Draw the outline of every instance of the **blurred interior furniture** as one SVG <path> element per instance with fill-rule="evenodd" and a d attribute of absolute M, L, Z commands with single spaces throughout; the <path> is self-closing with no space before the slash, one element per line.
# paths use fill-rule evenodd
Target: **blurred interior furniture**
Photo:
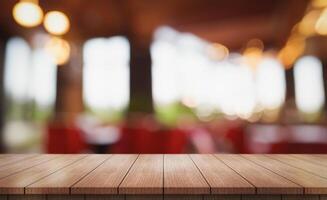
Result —
<path fill-rule="evenodd" d="M 68 153 L 66 154 L 75 153 L 81 153 L 85 151 L 88 147 L 80 131 L 75 126 L 71 125 L 65 125 L 53 123 L 51 123 L 50 125 L 49 123 L 47 130 L 47 134 L 45 138 L 45 144 L 46 144 L 45 148 L 47 153 Z"/>

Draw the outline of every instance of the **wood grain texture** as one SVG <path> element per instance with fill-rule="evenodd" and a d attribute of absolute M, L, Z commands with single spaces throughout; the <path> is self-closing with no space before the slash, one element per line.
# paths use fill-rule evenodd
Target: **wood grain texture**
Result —
<path fill-rule="evenodd" d="M 85 200 L 125 200 L 125 196 L 123 195 L 85 195 Z"/>
<path fill-rule="evenodd" d="M 22 160 L 23 160 L 37 156 L 36 154 L 3 154 L 2 156 L 1 154 L 0 163 L 0 167 L 2 167 L 2 166 L 18 162 Z"/>
<path fill-rule="evenodd" d="M 203 200 L 241 200 L 241 195 L 204 195 L 203 198 Z"/>
<path fill-rule="evenodd" d="M 163 200 L 164 198 L 164 196 L 162 195 L 126 195 L 125 200 Z"/>
<path fill-rule="evenodd" d="M 37 156 L 30 157 L 17 161 L 14 163 L 8 164 L 1 167 L 0 168 L 0 178 L 3 178 L 15 173 L 19 172 L 32 167 L 48 161 L 52 159 L 54 159 L 59 156 L 53 155 L 35 155 Z"/>
<path fill-rule="evenodd" d="M 272 159 L 269 157 L 262 155 L 243 155 L 245 158 L 254 162 L 259 165 L 264 167 L 278 174 L 295 183 L 304 187 L 304 193 L 307 194 L 327 194 L 327 179 L 322 178 L 298 168 L 288 165 L 277 160 Z"/>
<path fill-rule="evenodd" d="M 327 167 L 322 165 L 318 164 L 305 160 L 301 159 L 288 155 L 266 155 L 273 159 L 275 159 L 287 164 L 301 169 L 306 171 L 317 175 L 322 177 L 327 178 Z"/>
<path fill-rule="evenodd" d="M 46 200 L 46 195 L 8 195 L 8 200 Z"/>
<path fill-rule="evenodd" d="M 211 188 L 211 193 L 214 194 L 255 194 L 255 187 L 251 185 L 251 184 L 230 168 L 212 155 L 208 155 L 192 154 L 191 158 L 197 166 L 209 184 Z"/>
<path fill-rule="evenodd" d="M 24 194 L 24 188 L 29 185 L 39 180 L 72 163 L 86 156 L 82 155 L 68 155 L 66 156 L 61 156 L 56 158 L 32 167 L 20 172 L 14 174 L 10 176 L 0 179 L 0 194 Z"/>
<path fill-rule="evenodd" d="M 282 200 L 319 200 L 319 195 L 284 195 L 283 197 L 282 195 Z"/>
<path fill-rule="evenodd" d="M 188 155 L 164 155 L 164 193 L 167 194 L 210 194 L 210 187 L 207 183 L 202 175 Z"/>
<path fill-rule="evenodd" d="M 320 200 L 327 200 L 327 195 L 320 195 Z"/>
<path fill-rule="evenodd" d="M 276 199 L 291 200 L 327 200 L 327 165 L 327 155 L 321 155 L 182 155 L 120 155 L 30 155 L 26 157 L 19 155 L 17 163 L 8 163 L 1 166 L 1 161 L 16 160 L 11 158 L 17 155 L 0 155 L 0 173 L 5 177 L 0 178 L 0 200 L 14 199 L 19 200 L 35 200 L 56 199 L 61 200 L 70 199 L 119 200 L 164 199 L 173 200 L 177 199 L 202 200 L 254 200 L 261 199 L 272 200 Z"/>
<path fill-rule="evenodd" d="M 302 160 L 306 160 L 313 163 L 320 165 L 325 166 L 327 167 L 327 158 L 326 156 L 316 155 L 310 155 L 296 154 L 292 154 L 291 156 Z"/>
<path fill-rule="evenodd" d="M 302 187 L 274 173 L 269 170 L 250 161 L 239 155 L 233 155 L 216 155 L 216 157 L 222 161 L 246 179 L 256 187 L 257 194 L 303 194 L 303 190 Z"/>
<path fill-rule="evenodd" d="M 164 195 L 164 199 L 167 200 L 203 200 L 203 196 L 201 195 Z"/>
<path fill-rule="evenodd" d="M 71 194 L 118 194 L 118 188 L 120 184 L 137 157 L 137 155 L 113 155 L 101 165 L 81 180 L 74 185 L 71 189 Z"/>
<path fill-rule="evenodd" d="M 119 193 L 122 194 L 163 194 L 163 155 L 140 155 L 121 184 L 119 187 Z"/>
<path fill-rule="evenodd" d="M 59 171 L 54 173 L 27 187 L 26 186 L 25 192 L 28 194 L 70 194 L 70 187 L 93 170 L 100 165 L 107 159 L 111 156 L 109 155 L 90 155 L 64 168 Z"/>
<path fill-rule="evenodd" d="M 47 195 L 47 200 L 84 200 L 84 196 L 82 195 Z"/>
<path fill-rule="evenodd" d="M 242 195 L 242 200 L 282 200 L 282 196 L 280 195 Z"/>

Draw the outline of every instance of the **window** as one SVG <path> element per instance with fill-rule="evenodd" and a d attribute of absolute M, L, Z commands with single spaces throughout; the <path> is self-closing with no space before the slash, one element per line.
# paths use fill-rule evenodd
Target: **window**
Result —
<path fill-rule="evenodd" d="M 99 38 L 91 39 L 85 43 L 83 54 L 84 63 L 83 74 L 83 95 L 84 101 L 87 107 L 91 112 L 106 115 L 122 111 L 127 105 L 129 101 L 129 66 L 130 52 L 128 40 L 124 37 L 116 36 L 118 37 L 106 38 Z"/>
<path fill-rule="evenodd" d="M 29 78 L 31 59 L 30 61 L 32 51 L 26 41 L 21 38 L 13 38 L 8 41 L 6 49 L 5 64 L 5 90 L 7 97 L 13 100 L 21 103 L 28 100 L 28 92 Z"/>
<path fill-rule="evenodd" d="M 42 119 L 47 117 L 50 113 L 55 102 L 56 86 L 56 66 L 49 54 L 47 54 L 45 50 L 40 48 L 36 49 L 31 49 L 26 41 L 21 38 L 11 38 L 8 43 L 6 49 L 5 66 L 5 70 L 4 74 L 5 78 L 5 90 L 6 96 L 10 105 L 9 116 L 15 119 L 19 119 L 28 117 L 30 119 L 41 117 Z M 22 113 L 27 113 L 32 110 L 27 117 Z"/>
<path fill-rule="evenodd" d="M 279 107 L 284 103 L 285 99 L 286 88 L 285 73 L 284 69 L 280 63 L 276 59 L 272 58 L 264 58 L 258 67 L 256 76 L 256 80 L 258 100 L 261 106 L 265 109 L 275 109 Z"/>
<path fill-rule="evenodd" d="M 234 117 L 236 116 L 244 119 L 248 119 L 256 112 L 260 112 L 264 110 L 277 110 L 284 103 L 286 88 L 284 68 L 276 58 L 261 56 L 256 68 L 251 67 L 245 62 L 246 58 L 240 54 L 232 53 L 223 60 L 216 59 L 212 59 L 208 50 L 212 45 L 208 42 L 194 35 L 187 33 L 180 33 L 168 27 L 161 27 L 156 31 L 151 49 L 151 54 L 153 62 L 152 70 L 153 92 L 153 96 L 157 111 L 160 115 L 165 111 L 169 110 L 169 106 L 176 105 L 188 107 L 200 118 L 204 118 L 210 115 L 221 114 Z"/>
<path fill-rule="evenodd" d="M 40 151 L 41 147 L 41 141 L 45 132 L 45 127 L 47 120 L 52 113 L 56 95 L 56 77 L 57 67 L 47 52 L 41 47 L 32 49 L 24 39 L 16 37 L 9 40 L 6 47 L 5 57 L 4 78 L 6 102 L 7 103 L 6 112 L 6 120 L 4 130 L 4 140 L 9 150 L 14 152 L 27 151 Z"/>
<path fill-rule="evenodd" d="M 324 92 L 323 79 L 322 64 L 320 60 L 313 56 L 304 56 L 296 62 L 294 70 L 295 90 L 296 103 L 297 107 L 301 112 L 310 114 L 318 112 L 323 106 L 325 102 L 325 96 Z"/>

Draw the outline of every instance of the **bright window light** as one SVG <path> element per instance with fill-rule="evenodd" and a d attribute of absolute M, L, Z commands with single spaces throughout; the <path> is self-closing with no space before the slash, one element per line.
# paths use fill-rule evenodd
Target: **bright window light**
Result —
<path fill-rule="evenodd" d="M 255 89 L 253 73 L 249 67 L 233 63 L 227 60 L 223 61 L 215 61 L 211 59 L 207 52 L 209 43 L 191 34 L 183 33 L 179 33 L 167 27 L 157 29 L 155 36 L 155 40 L 151 48 L 151 54 L 153 62 L 152 71 L 153 95 L 154 101 L 157 106 L 162 106 L 171 104 L 176 102 L 180 102 L 189 107 L 194 108 L 203 114 L 204 109 L 206 112 L 219 111 L 229 115 L 236 115 L 246 118 L 250 117 L 254 111 L 256 104 Z"/>
<path fill-rule="evenodd" d="M 262 62 L 259 64 L 258 69 L 256 76 L 256 80 L 258 100 L 261 105 L 266 109 L 274 109 L 280 107 L 284 103 L 286 91 L 285 74 L 284 68 L 282 66 L 276 59 L 270 58 L 264 58 Z"/>
<path fill-rule="evenodd" d="M 153 98 L 156 105 L 161 106 L 168 105 L 180 101 L 192 107 L 198 103 L 199 95 L 203 73 L 206 71 L 204 66 L 208 66 L 206 58 L 201 54 L 201 50 L 205 47 L 206 43 L 202 40 L 194 35 L 190 34 L 180 33 L 168 27 L 164 27 L 158 29 L 155 33 L 155 40 L 151 47 L 152 67 L 152 78 Z"/>
<path fill-rule="evenodd" d="M 27 42 L 20 38 L 13 38 L 8 41 L 6 48 L 5 63 L 5 70 L 4 74 L 5 80 L 5 90 L 7 95 L 14 100 L 19 102 L 23 102 L 27 100 L 29 95 L 28 94 L 28 88 L 30 83 L 29 78 L 31 74 L 30 66 L 31 50 Z"/>
<path fill-rule="evenodd" d="M 323 79 L 322 64 L 320 60 L 313 56 L 304 56 L 297 61 L 295 65 L 294 71 L 295 89 L 296 102 L 297 108 L 301 111 L 305 113 L 314 113 L 320 110 L 323 106 L 325 102 L 325 96 L 324 92 Z"/>
<path fill-rule="evenodd" d="M 31 85 L 29 89 L 30 96 L 34 99 L 38 106 L 47 107 L 54 105 L 56 97 L 56 89 L 57 71 L 57 67 L 52 58 L 50 54 L 49 54 L 43 49 L 38 49 L 33 52 L 32 57 L 31 69 L 32 73 L 31 80 Z"/>
<path fill-rule="evenodd" d="M 128 41 L 126 38 L 117 36 L 118 37 L 106 38 L 97 38 L 89 40 L 85 44 L 83 53 L 84 57 L 83 80 L 83 97 L 88 107 L 95 110 L 100 109 L 109 109 L 120 110 L 127 106 L 129 99 L 129 69 L 130 49 Z"/>
<path fill-rule="evenodd" d="M 157 106 L 162 106 L 179 102 L 193 109 L 202 116 L 209 116 L 210 113 L 219 112 L 231 116 L 237 116 L 244 119 L 250 119 L 253 114 L 262 109 L 276 109 L 284 103 L 286 90 L 285 75 L 284 69 L 277 59 L 271 58 L 263 58 L 256 71 L 241 60 L 243 55 L 232 53 L 223 60 L 213 60 L 207 50 L 212 44 L 194 35 L 186 33 L 180 33 L 168 27 L 158 28 L 154 36 L 154 41 L 151 48 L 151 54 L 153 62 L 152 71 L 153 95 L 154 101 Z"/>
<path fill-rule="evenodd" d="M 178 92 L 178 88 L 176 87 L 177 83 L 177 79 L 176 68 L 173 66 L 176 66 L 177 53 L 177 49 L 172 45 L 166 42 L 158 41 L 153 44 L 151 48 L 152 61 L 152 86 L 154 102 L 160 105 L 167 105 L 171 103 L 179 101 L 180 96 Z"/>
<path fill-rule="evenodd" d="M 49 55 L 42 49 L 31 50 L 27 42 L 20 38 L 11 38 L 8 43 L 6 48 L 5 69 L 5 86 L 6 94 L 14 101 L 18 103 L 24 103 L 34 101 L 36 105 L 45 108 L 53 106 L 56 98 L 56 77 L 57 67 Z"/>

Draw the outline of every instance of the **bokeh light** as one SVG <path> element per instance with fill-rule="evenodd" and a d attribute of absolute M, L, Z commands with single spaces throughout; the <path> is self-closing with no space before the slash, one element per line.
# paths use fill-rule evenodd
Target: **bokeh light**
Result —
<path fill-rule="evenodd" d="M 315 25 L 319 17 L 321 12 L 318 10 L 314 10 L 312 11 L 311 11 L 307 14 L 304 17 L 299 24 L 298 29 L 298 30 L 302 35 L 307 36 L 311 36 L 315 34 Z"/>
<path fill-rule="evenodd" d="M 324 94 L 322 64 L 320 60 L 313 56 L 304 56 L 296 62 L 294 70 L 295 90 L 296 104 L 298 108 L 301 112 L 308 113 L 314 113 L 319 111 L 323 107 L 324 103 Z"/>
<path fill-rule="evenodd" d="M 313 0 L 312 2 L 312 6 L 318 8 L 322 8 L 327 6 L 327 0 Z"/>
<path fill-rule="evenodd" d="M 227 47 L 219 43 L 214 43 L 210 45 L 209 44 L 208 51 L 209 57 L 214 60 L 222 60 L 228 57 L 229 53 L 229 51 Z"/>
<path fill-rule="evenodd" d="M 44 20 L 44 26 L 47 31 L 52 34 L 57 35 L 62 35 L 68 32 L 70 27 L 70 23 L 68 17 L 63 13 L 59 11 L 51 11 L 46 14 Z"/>
<path fill-rule="evenodd" d="M 13 11 L 13 16 L 16 22 L 21 25 L 25 27 L 33 27 L 38 25 L 41 24 L 43 17 L 43 12 L 42 10 L 37 4 L 30 2 L 21 1 L 14 6 Z"/>
<path fill-rule="evenodd" d="M 286 90 L 285 73 L 282 65 L 276 60 L 272 58 L 264 58 L 260 63 L 258 67 L 257 74 L 257 83 L 258 99 L 260 103 L 264 108 L 268 110 L 272 110 L 276 109 L 281 106 L 284 102 L 285 98 Z"/>
<path fill-rule="evenodd" d="M 323 35 L 327 35 L 327 7 L 326 10 L 325 8 L 317 21 L 315 25 L 315 29 L 318 34 Z"/>
<path fill-rule="evenodd" d="M 66 63 L 69 59 L 70 55 L 70 51 L 71 49 L 69 44 L 66 40 L 56 37 L 52 37 L 46 42 L 45 47 L 46 51 L 53 57 L 56 64 L 61 65 Z"/>
<path fill-rule="evenodd" d="M 306 38 L 300 35 L 292 35 L 289 39 L 286 44 L 281 50 L 278 54 L 278 59 L 283 63 L 285 68 L 287 69 L 291 68 L 294 62 L 304 53 L 306 45 Z"/>
<path fill-rule="evenodd" d="M 260 61 L 261 61 L 263 53 L 261 48 L 256 47 L 250 47 L 244 50 L 246 51 L 243 52 L 244 60 L 245 64 L 249 66 L 253 69 L 256 69 L 257 66 Z"/>

